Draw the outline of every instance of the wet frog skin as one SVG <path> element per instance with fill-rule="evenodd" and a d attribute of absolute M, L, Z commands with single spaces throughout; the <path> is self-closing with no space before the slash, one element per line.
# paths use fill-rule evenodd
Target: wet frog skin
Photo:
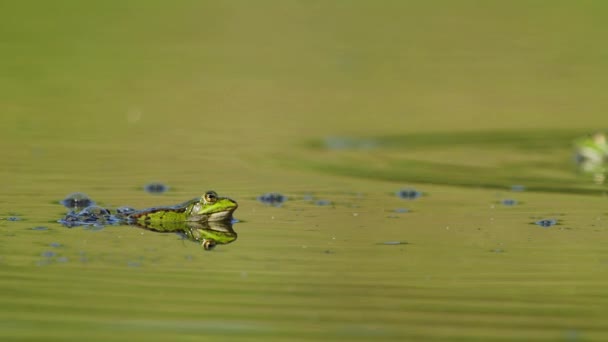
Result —
<path fill-rule="evenodd" d="M 132 225 L 145 229 L 160 232 L 177 232 L 187 239 L 193 241 L 199 242 L 207 251 L 219 244 L 228 244 L 234 242 L 237 238 L 237 233 L 233 230 L 231 221 L 218 221 L 196 222 L 185 222 L 166 221 L 162 222 L 154 222 L 136 223 Z"/>
<path fill-rule="evenodd" d="M 175 222 L 214 222 L 228 220 L 232 219 L 232 213 L 238 208 L 238 204 L 232 199 L 225 197 L 219 197 L 215 191 L 208 191 L 200 198 L 194 199 L 175 206 L 156 207 L 140 210 L 133 210 L 129 208 L 123 208 L 119 214 L 128 224 L 138 223 L 146 225 L 150 225 L 150 223 Z M 163 229 L 162 231 L 172 231 Z"/>

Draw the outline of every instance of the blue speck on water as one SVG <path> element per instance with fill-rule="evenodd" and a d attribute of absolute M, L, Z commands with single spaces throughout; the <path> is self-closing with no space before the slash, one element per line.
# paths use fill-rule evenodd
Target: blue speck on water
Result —
<path fill-rule="evenodd" d="M 398 208 L 394 210 L 394 212 L 399 213 L 408 213 L 409 211 L 409 209 L 405 208 Z"/>
<path fill-rule="evenodd" d="M 386 241 L 379 244 L 386 245 L 401 245 L 408 244 L 408 242 L 404 241 Z"/>
<path fill-rule="evenodd" d="M 512 185 L 511 188 L 511 190 L 517 192 L 521 192 L 526 190 L 526 187 L 523 185 Z"/>
<path fill-rule="evenodd" d="M 328 200 L 317 200 L 315 203 L 316 205 L 321 206 L 328 206 L 332 204 L 332 202 Z"/>
<path fill-rule="evenodd" d="M 550 227 L 556 224 L 557 224 L 557 220 L 553 219 L 541 219 L 543 220 L 536 221 L 535 224 L 545 228 Z"/>
<path fill-rule="evenodd" d="M 408 188 L 404 189 L 402 189 L 396 192 L 396 195 L 400 198 L 409 200 L 413 200 L 418 198 L 422 196 L 422 193 L 414 189 Z"/>
<path fill-rule="evenodd" d="M 9 216 L 11 217 L 7 217 L 6 220 L 9 221 L 18 221 L 23 220 L 19 217 L 15 216 Z"/>
<path fill-rule="evenodd" d="M 45 252 L 41 253 L 41 256 L 44 257 L 50 258 L 56 256 L 57 254 L 56 252 L 52 251 L 43 251 Z"/>
<path fill-rule="evenodd" d="M 268 193 L 258 196 L 257 200 L 262 203 L 273 206 L 279 206 L 286 201 L 287 201 L 287 197 L 279 193 Z"/>
<path fill-rule="evenodd" d="M 518 204 L 517 200 L 511 199 L 505 199 L 501 201 L 501 204 L 505 206 L 513 206 Z"/>
<path fill-rule="evenodd" d="M 378 144 L 374 141 L 370 140 L 365 140 L 349 138 L 341 137 L 329 137 L 325 139 L 325 147 L 332 150 L 352 149 L 367 150 L 375 148 Z"/>
<path fill-rule="evenodd" d="M 104 225 L 99 223 L 96 223 L 91 225 L 91 224 L 83 226 L 83 229 L 88 230 L 95 231 L 99 231 L 104 229 L 105 227 Z"/>
<path fill-rule="evenodd" d="M 153 183 L 149 183 L 144 186 L 144 190 L 149 193 L 156 194 L 164 193 L 164 192 L 168 191 L 169 187 L 161 183 L 155 182 Z"/>
<path fill-rule="evenodd" d="M 49 246 L 54 247 L 61 247 L 62 245 L 62 244 L 57 242 L 53 242 L 49 244 Z"/>
<path fill-rule="evenodd" d="M 37 226 L 30 229 L 33 230 L 40 231 L 44 231 L 48 230 L 48 227 L 42 226 Z"/>
<path fill-rule="evenodd" d="M 60 203 L 66 207 L 72 209 L 80 209 L 95 205 L 95 202 L 91 199 L 85 194 L 80 192 L 76 192 L 69 195 L 64 199 Z"/>
<path fill-rule="evenodd" d="M 303 200 L 307 201 L 311 201 L 314 200 L 314 196 L 310 194 L 307 194 L 303 196 Z"/>

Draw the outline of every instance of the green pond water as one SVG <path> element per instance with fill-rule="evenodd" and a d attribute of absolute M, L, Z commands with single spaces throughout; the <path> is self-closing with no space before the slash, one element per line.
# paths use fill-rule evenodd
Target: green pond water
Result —
<path fill-rule="evenodd" d="M 508 2 L 450 1 L 59 1 L 2 2 L 0 11 L 0 341 L 402 340 L 407 341 L 602 341 L 608 339 L 608 217 L 606 185 L 594 183 L 592 176 L 578 173 L 573 162 L 572 140 L 604 128 L 608 81 L 606 3 L 599 1 L 512 1 Z M 238 200 L 236 241 L 206 252 L 200 245 L 173 234 L 161 234 L 133 227 L 67 228 L 56 222 L 68 211 L 58 202 L 74 191 L 84 192 L 103 207 L 173 205 L 201 195 L 207 189 Z M 279 207 L 263 205 L 256 197 L 277 191 L 289 199 Z M 148 194 L 143 187 L 153 181 L 170 186 L 164 194 Z M 397 191 L 413 188 L 423 195 L 413 200 L 399 198 Z M 546 228 L 533 223 L 544 219 L 558 223 Z"/>

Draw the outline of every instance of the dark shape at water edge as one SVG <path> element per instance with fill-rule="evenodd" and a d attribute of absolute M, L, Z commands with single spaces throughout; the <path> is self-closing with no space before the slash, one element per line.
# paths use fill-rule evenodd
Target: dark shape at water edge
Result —
<path fill-rule="evenodd" d="M 557 220 L 553 219 L 542 219 L 535 222 L 534 223 L 544 228 L 547 228 L 557 224 L 558 222 Z"/>
<path fill-rule="evenodd" d="M 283 203 L 287 201 L 287 197 L 279 193 L 266 193 L 257 197 L 257 200 L 262 203 L 273 206 L 279 206 L 283 204 Z"/>
<path fill-rule="evenodd" d="M 144 191 L 145 191 L 152 194 L 158 194 L 163 193 L 169 190 L 169 187 L 161 183 L 157 182 L 153 182 L 153 183 L 146 184 L 144 187 Z"/>
<path fill-rule="evenodd" d="M 90 206 L 95 205 L 95 202 L 85 194 L 80 192 L 76 192 L 69 195 L 64 199 L 59 202 L 67 208 L 76 210 L 85 208 Z"/>
<path fill-rule="evenodd" d="M 396 192 L 396 195 L 400 198 L 404 199 L 413 200 L 418 198 L 422 196 L 422 193 L 411 188 L 405 188 L 407 189 L 402 189 Z"/>

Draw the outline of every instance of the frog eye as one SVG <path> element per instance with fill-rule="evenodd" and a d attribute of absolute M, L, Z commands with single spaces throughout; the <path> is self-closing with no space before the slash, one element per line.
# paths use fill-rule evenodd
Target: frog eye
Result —
<path fill-rule="evenodd" d="M 213 203 L 217 200 L 218 196 L 216 192 L 214 191 L 209 191 L 204 194 L 204 199 L 206 203 Z"/>
<path fill-rule="evenodd" d="M 205 250 L 211 250 L 216 246 L 216 242 L 212 240 L 204 239 L 203 238 L 202 245 Z"/>

